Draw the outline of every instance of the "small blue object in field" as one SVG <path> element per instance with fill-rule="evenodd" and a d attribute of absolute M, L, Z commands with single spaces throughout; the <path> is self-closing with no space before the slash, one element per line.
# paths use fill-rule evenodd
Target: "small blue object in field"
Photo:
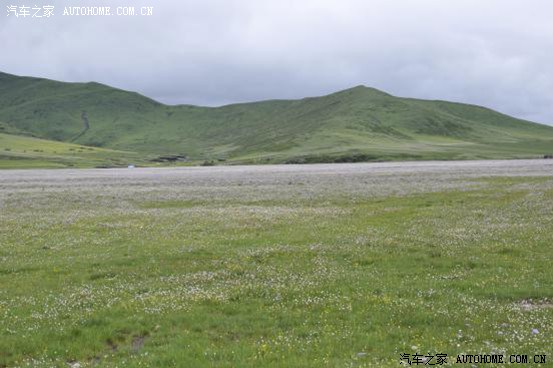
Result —
<path fill-rule="evenodd" d="M 128 165 L 128 169 L 134 169 L 135 167 L 135 165 Z"/>

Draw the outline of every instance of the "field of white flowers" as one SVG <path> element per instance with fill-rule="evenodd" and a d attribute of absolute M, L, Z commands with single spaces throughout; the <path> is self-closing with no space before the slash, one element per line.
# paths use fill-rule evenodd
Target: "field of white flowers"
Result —
<path fill-rule="evenodd" d="M 489 161 L 215 167 L 88 170 L 0 170 L 0 367 L 286 367 L 331 367 L 400 366 L 400 354 L 447 355 L 450 366 L 458 354 L 547 354 L 547 366 L 553 366 L 553 160 Z"/>

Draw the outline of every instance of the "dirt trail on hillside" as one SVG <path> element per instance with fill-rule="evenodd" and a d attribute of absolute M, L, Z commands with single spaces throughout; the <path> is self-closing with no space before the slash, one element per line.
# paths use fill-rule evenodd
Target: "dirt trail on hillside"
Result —
<path fill-rule="evenodd" d="M 81 117 L 84 127 L 82 131 L 70 140 L 73 142 L 77 140 L 77 139 L 81 137 L 89 130 L 90 126 L 88 116 L 86 112 L 87 111 L 83 111 L 81 115 Z"/>

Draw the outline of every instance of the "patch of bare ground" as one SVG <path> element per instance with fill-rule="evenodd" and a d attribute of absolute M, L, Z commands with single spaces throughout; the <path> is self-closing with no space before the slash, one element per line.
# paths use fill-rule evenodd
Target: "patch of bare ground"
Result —
<path fill-rule="evenodd" d="M 140 335 L 133 337 L 131 347 L 131 349 L 133 353 L 137 353 L 142 349 L 147 338 L 147 336 L 145 335 Z"/>
<path fill-rule="evenodd" d="M 517 303 L 517 306 L 526 311 L 538 310 L 547 309 L 553 309 L 553 301 L 548 299 L 526 299 Z"/>

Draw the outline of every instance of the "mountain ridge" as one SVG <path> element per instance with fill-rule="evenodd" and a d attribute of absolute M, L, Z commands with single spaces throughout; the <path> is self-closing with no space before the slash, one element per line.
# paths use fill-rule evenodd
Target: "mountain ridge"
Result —
<path fill-rule="evenodd" d="M 553 127 L 512 117 L 482 106 L 447 101 L 397 97 L 374 88 L 360 85 L 322 96 L 288 100 L 280 99 L 229 104 L 215 107 L 188 105 L 167 105 L 135 92 L 127 91 L 96 82 L 70 83 L 32 77 L 22 77 L 0 72 L 0 128 L 0 133 L 24 135 L 44 139 L 142 154 L 146 163 L 153 157 L 164 155 L 187 156 L 191 162 L 210 161 L 245 163 L 318 162 L 417 159 L 527 158 L 542 156 L 553 152 Z"/>

